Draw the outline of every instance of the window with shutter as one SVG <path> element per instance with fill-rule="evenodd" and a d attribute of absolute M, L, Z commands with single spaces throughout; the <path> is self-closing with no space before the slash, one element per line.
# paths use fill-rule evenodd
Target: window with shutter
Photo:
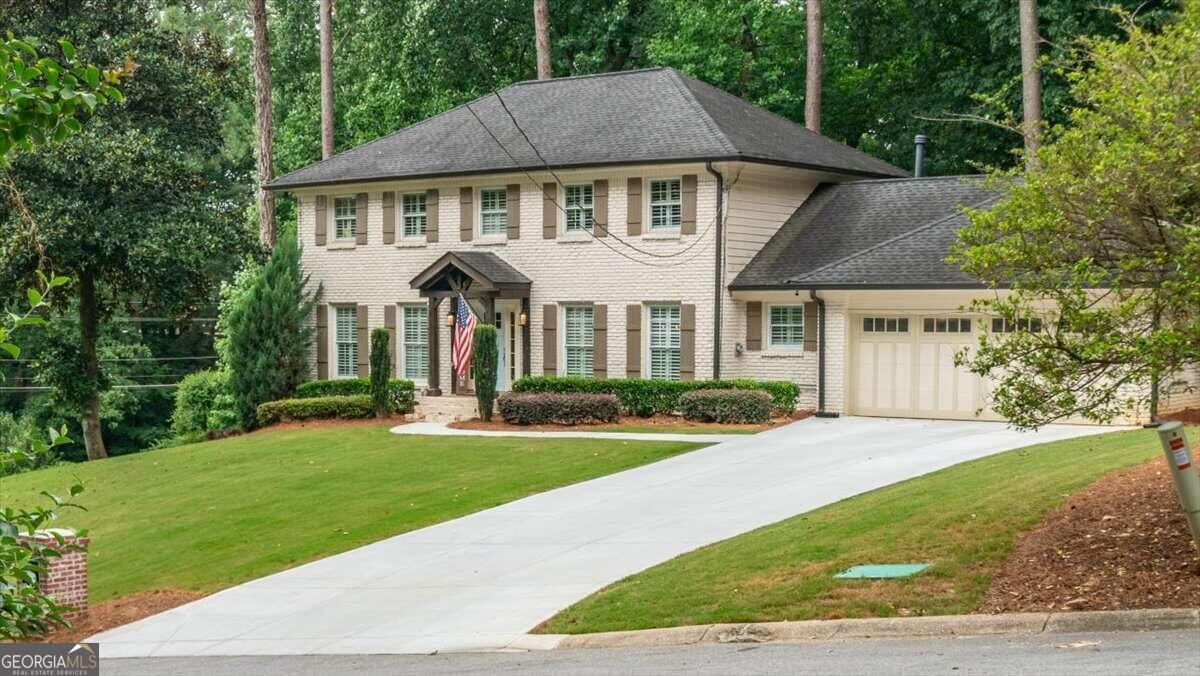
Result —
<path fill-rule="evenodd" d="M 356 239 L 357 223 L 357 199 L 353 196 L 334 197 L 334 238 L 338 240 L 352 240 Z"/>
<path fill-rule="evenodd" d="M 649 333 L 648 340 L 649 374 L 650 379 L 680 380 L 680 350 L 681 342 L 680 319 L 680 307 L 676 305 L 651 305 L 649 309 Z"/>
<path fill-rule="evenodd" d="M 414 193 L 403 195 L 403 219 L 402 238 L 424 238 L 426 233 L 427 218 L 426 211 L 426 193 Z"/>
<path fill-rule="evenodd" d="M 565 371 L 566 375 L 592 377 L 594 373 L 594 311 L 592 306 L 567 306 L 564 310 L 564 339 Z"/>
<path fill-rule="evenodd" d="M 410 380 L 425 381 L 428 377 L 428 309 L 424 306 L 403 306 L 402 343 L 403 377 Z"/>
<path fill-rule="evenodd" d="M 680 178 L 666 180 L 651 180 L 650 185 L 650 230 L 666 230 L 679 229 L 682 222 L 682 191 Z"/>
<path fill-rule="evenodd" d="M 804 305 L 772 305 L 769 312 L 769 344 L 773 347 L 785 347 L 804 346 Z"/>
<path fill-rule="evenodd" d="M 507 235 L 507 199 L 506 188 L 486 188 L 480 190 L 480 234 L 485 236 L 494 235 Z"/>
<path fill-rule="evenodd" d="M 565 232 L 580 232 L 591 231 L 594 217 L 594 185 L 590 184 L 569 185 L 565 187 L 565 207 L 566 215 Z"/>
<path fill-rule="evenodd" d="M 335 336 L 337 365 L 336 366 L 336 375 L 340 378 L 352 378 L 357 376 L 358 347 L 357 342 L 357 308 L 353 306 L 336 308 L 336 317 Z"/>

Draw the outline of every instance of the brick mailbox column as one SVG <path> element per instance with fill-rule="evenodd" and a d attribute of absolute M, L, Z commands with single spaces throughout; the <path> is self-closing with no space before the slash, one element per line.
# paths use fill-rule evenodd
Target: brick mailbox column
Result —
<path fill-rule="evenodd" d="M 87 610 L 88 583 L 87 572 L 87 554 L 86 549 L 82 551 L 68 551 L 61 556 L 49 558 L 46 576 L 39 580 L 39 589 L 60 604 L 71 606 L 74 610 L 64 615 L 69 618 L 79 616 Z M 74 532 L 68 529 L 56 530 L 67 545 L 77 544 L 86 548 L 90 541 L 90 537 L 77 537 Z M 50 533 L 38 532 L 33 539 L 40 545 L 58 548 L 57 541 Z M 24 535 L 20 538 L 28 543 L 29 536 Z"/>

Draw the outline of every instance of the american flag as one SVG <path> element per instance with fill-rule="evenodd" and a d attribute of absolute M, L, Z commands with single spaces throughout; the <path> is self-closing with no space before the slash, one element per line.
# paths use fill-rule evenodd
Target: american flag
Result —
<path fill-rule="evenodd" d="M 473 347 L 473 335 L 476 324 L 476 319 L 469 309 L 468 305 L 461 293 L 458 297 L 456 316 L 457 331 L 455 332 L 452 353 L 452 368 L 460 377 L 466 375 L 470 367 L 471 358 Z"/>

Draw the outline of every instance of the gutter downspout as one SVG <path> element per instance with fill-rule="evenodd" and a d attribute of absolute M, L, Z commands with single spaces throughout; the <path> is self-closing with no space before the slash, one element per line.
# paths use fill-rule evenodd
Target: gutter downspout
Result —
<path fill-rule="evenodd" d="M 721 342 L 723 294 L 723 243 L 724 199 L 724 176 L 714 168 L 711 161 L 707 161 L 705 165 L 707 172 L 716 177 L 717 185 L 715 244 L 714 298 L 713 355 L 712 379 L 720 379 L 721 363 Z"/>
<path fill-rule="evenodd" d="M 840 415 L 835 412 L 827 412 L 825 406 L 826 380 L 826 313 L 825 300 L 817 295 L 815 290 L 810 289 L 809 293 L 812 300 L 817 303 L 818 315 L 818 396 L 816 417 L 827 418 L 835 418 Z"/>

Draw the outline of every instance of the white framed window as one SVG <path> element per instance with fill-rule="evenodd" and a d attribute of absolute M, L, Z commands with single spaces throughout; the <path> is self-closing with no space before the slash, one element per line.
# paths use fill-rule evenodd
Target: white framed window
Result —
<path fill-rule="evenodd" d="M 590 304 L 564 307 L 564 375 L 590 377 L 594 375 L 594 310 Z"/>
<path fill-rule="evenodd" d="M 898 318 L 894 317 L 863 317 L 863 332 L 890 333 L 908 333 L 909 329 L 909 322 L 908 318 L 902 317 Z"/>
<path fill-rule="evenodd" d="M 972 319 L 964 317 L 952 317 L 948 318 L 923 318 L 923 331 L 926 333 L 971 333 L 972 327 Z"/>
<path fill-rule="evenodd" d="M 1040 333 L 1043 329 L 1042 320 L 1039 318 L 1020 318 L 1015 321 L 1009 320 L 999 317 L 994 317 L 991 321 L 991 330 L 995 333 L 1010 333 L 1016 331 L 1036 333 Z"/>
<path fill-rule="evenodd" d="M 789 347 L 804 346 L 804 305 L 773 305 L 769 307 L 768 318 L 768 344 L 773 347 Z"/>
<path fill-rule="evenodd" d="M 424 383 L 428 378 L 428 307 L 415 305 L 402 307 L 402 372 L 405 379 Z"/>
<path fill-rule="evenodd" d="M 671 230 L 680 228 L 682 220 L 682 207 L 681 178 L 672 179 L 655 179 L 650 181 L 649 200 L 649 209 L 650 213 L 649 230 Z"/>
<path fill-rule="evenodd" d="M 341 378 L 350 378 L 357 377 L 358 348 L 357 341 L 357 308 L 350 306 L 348 307 L 337 307 L 335 311 L 335 335 L 336 377 Z"/>
<path fill-rule="evenodd" d="M 403 194 L 402 201 L 402 238 L 423 238 L 426 233 L 427 218 L 426 209 L 426 195 L 422 193 Z"/>
<path fill-rule="evenodd" d="M 504 235 L 507 230 L 507 199 L 506 188 L 482 188 L 480 192 L 480 234 L 484 236 L 493 235 Z"/>
<path fill-rule="evenodd" d="M 584 232 L 593 230 L 594 204 L 594 191 L 592 183 L 569 185 L 564 187 L 565 217 L 564 232 Z"/>
<path fill-rule="evenodd" d="M 352 240 L 356 238 L 357 222 L 357 198 L 353 196 L 334 197 L 334 239 L 339 240 Z"/>
<path fill-rule="evenodd" d="M 680 359 L 681 329 L 680 324 L 681 308 L 677 305 L 650 305 L 648 315 L 648 371 L 650 379 L 680 380 Z"/>

